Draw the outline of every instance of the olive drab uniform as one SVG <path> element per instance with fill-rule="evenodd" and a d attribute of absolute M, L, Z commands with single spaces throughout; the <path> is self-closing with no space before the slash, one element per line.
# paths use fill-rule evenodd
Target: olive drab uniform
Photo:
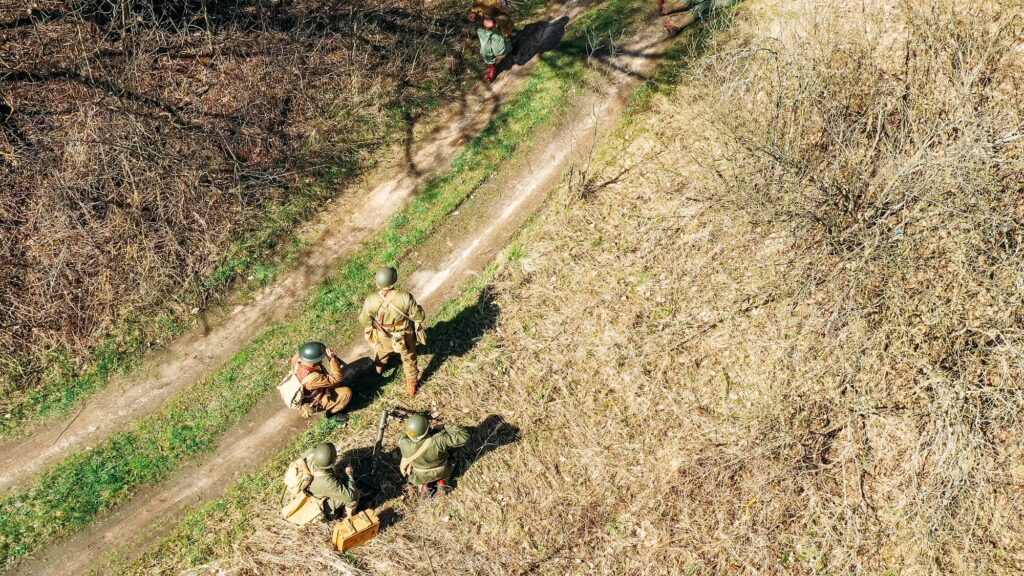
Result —
<path fill-rule="evenodd" d="M 740 0 L 658 0 L 659 12 L 665 17 L 663 26 L 671 32 L 677 32 L 696 21 L 704 20 L 713 12 L 726 8 L 734 4 Z"/>
<path fill-rule="evenodd" d="M 309 451 L 303 457 L 307 465 L 312 472 L 313 478 L 306 491 L 311 495 L 317 498 L 324 498 L 324 511 L 328 516 L 335 515 L 343 511 L 347 517 L 356 511 L 360 494 L 353 477 L 337 470 L 332 466 L 326 469 L 321 469 L 314 464 L 313 452 Z"/>
<path fill-rule="evenodd" d="M 508 0 L 474 0 L 469 14 L 471 20 L 477 24 L 477 33 L 480 44 L 480 53 L 484 61 L 488 66 L 488 71 L 484 79 L 488 82 L 493 81 L 498 73 L 496 67 L 498 60 L 507 54 L 511 50 L 510 36 L 513 30 L 514 26 L 511 16 L 511 7 Z M 487 28 L 484 23 L 485 17 L 493 20 L 495 25 L 491 28 Z"/>
<path fill-rule="evenodd" d="M 397 442 L 402 458 L 401 470 L 411 485 L 420 486 L 441 480 L 447 480 L 452 471 L 451 452 L 457 448 L 464 446 L 469 441 L 469 432 L 463 427 L 452 424 L 446 426 L 444 430 L 435 432 L 418 441 L 405 436 L 400 437 Z M 425 449 L 423 443 L 429 443 Z"/>
<path fill-rule="evenodd" d="M 366 298 L 358 319 L 368 343 L 373 347 L 373 358 L 377 366 L 378 372 L 382 371 L 391 353 L 399 353 L 402 359 L 406 382 L 406 392 L 414 396 L 418 385 L 419 373 L 417 363 L 416 347 L 418 342 L 417 333 L 417 325 L 425 320 L 425 314 L 423 309 L 409 292 L 392 288 L 384 288 Z"/>
<path fill-rule="evenodd" d="M 327 359 L 326 369 L 322 362 L 311 366 L 300 361 L 299 356 L 295 354 L 291 361 L 292 368 L 303 387 L 303 409 L 310 407 L 324 409 L 329 415 L 340 412 L 348 405 L 352 396 L 352 391 L 349 387 L 341 386 L 342 378 L 341 363 L 337 357 Z"/>

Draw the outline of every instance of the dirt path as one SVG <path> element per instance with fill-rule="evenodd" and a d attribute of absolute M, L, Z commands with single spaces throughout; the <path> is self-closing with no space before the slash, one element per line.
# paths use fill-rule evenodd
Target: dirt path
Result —
<path fill-rule="evenodd" d="M 326 279 L 341 259 L 352 253 L 365 238 L 384 227 L 426 181 L 445 170 L 464 142 L 485 127 L 501 105 L 504 96 L 514 92 L 530 69 L 530 65 L 503 73 L 490 87 L 477 82 L 464 101 L 443 110 L 431 124 L 437 126 L 409 146 L 401 165 L 390 167 L 364 188 L 345 195 L 353 200 L 332 202 L 319 219 L 320 235 L 302 258 L 302 264 L 259 293 L 249 303 L 203 317 L 202 325 L 149 359 L 130 374 L 115 378 L 104 391 L 97 393 L 65 420 L 42 422 L 25 436 L 0 442 L 0 494 L 59 462 L 64 456 L 104 440 L 120 428 L 159 409 L 171 397 L 214 371 L 273 321 L 284 318 L 312 288 Z M 588 7 L 584 0 L 573 0 L 565 4 L 564 13 L 574 18 Z"/>
<path fill-rule="evenodd" d="M 460 291 L 467 279 L 480 272 L 547 197 L 550 190 L 559 184 L 562 174 L 575 163 L 584 162 L 601 130 L 613 128 L 641 74 L 655 65 L 657 55 L 667 47 L 659 30 L 651 28 L 627 50 L 630 55 L 608 57 L 608 81 L 581 103 L 576 112 L 550 141 L 534 150 L 524 161 L 508 168 L 491 180 L 504 185 L 485 188 L 475 195 L 472 206 L 463 207 L 419 252 L 420 271 L 404 282 L 429 311 Z M 277 397 L 270 397 L 224 436 L 216 453 L 172 477 L 168 482 L 144 491 L 91 528 L 49 548 L 14 573 L 25 575 L 74 575 L 97 569 L 114 554 L 121 562 L 135 558 L 172 527 L 187 510 L 216 497 L 242 473 L 256 468 L 259 463 L 293 439 L 307 425 L 296 413 L 280 406 Z M 351 359 L 366 353 L 362 342 L 351 344 L 344 357 Z M 429 381 L 423 389 L 429 399 Z"/>

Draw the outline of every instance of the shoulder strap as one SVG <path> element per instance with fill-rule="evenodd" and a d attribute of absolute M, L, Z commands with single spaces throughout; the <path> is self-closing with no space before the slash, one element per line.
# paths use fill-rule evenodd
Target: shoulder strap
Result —
<path fill-rule="evenodd" d="M 380 314 L 386 305 L 397 312 L 410 322 L 415 322 L 410 316 L 400 309 L 394 304 L 392 299 L 387 296 L 382 295 L 382 299 L 383 301 L 375 314 L 376 322 L 383 327 L 383 316 Z M 396 290 L 389 291 L 393 294 L 397 292 Z"/>
<path fill-rule="evenodd" d="M 411 471 L 413 462 L 425 453 L 425 452 L 431 444 L 432 446 L 433 436 L 427 438 L 414 454 L 407 458 L 403 457 L 400 462 L 400 471 L 404 476 L 408 476 Z"/>
<path fill-rule="evenodd" d="M 386 303 L 394 310 L 403 316 L 407 321 L 414 322 L 410 316 L 393 304 L 392 300 L 386 300 Z"/>
<path fill-rule="evenodd" d="M 383 328 L 383 316 L 381 313 L 385 306 L 391 305 L 389 298 L 385 295 L 381 294 L 382 303 L 378 307 L 377 311 L 375 312 L 374 317 L 376 323 L 379 327 Z"/>
<path fill-rule="evenodd" d="M 408 459 L 410 462 L 414 461 L 424 454 L 427 449 L 432 445 L 433 436 L 429 436 L 424 442 L 416 452 Z"/>

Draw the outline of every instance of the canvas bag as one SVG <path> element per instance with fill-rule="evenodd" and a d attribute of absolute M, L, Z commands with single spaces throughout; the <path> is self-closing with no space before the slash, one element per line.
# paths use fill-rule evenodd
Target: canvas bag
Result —
<path fill-rule="evenodd" d="M 320 498 L 312 496 L 306 492 L 315 475 L 304 458 L 299 458 L 291 463 L 286 470 L 283 480 L 289 493 L 296 496 L 281 509 L 281 517 L 288 522 L 300 526 L 304 525 L 316 519 L 322 514 L 324 498 Z"/>
<path fill-rule="evenodd" d="M 297 410 L 301 409 L 304 392 L 303 383 L 298 378 L 294 368 L 289 371 L 288 376 L 279 384 L 277 388 L 283 401 L 289 408 Z M 316 374 L 315 373 L 311 373 L 305 377 L 308 379 Z"/>

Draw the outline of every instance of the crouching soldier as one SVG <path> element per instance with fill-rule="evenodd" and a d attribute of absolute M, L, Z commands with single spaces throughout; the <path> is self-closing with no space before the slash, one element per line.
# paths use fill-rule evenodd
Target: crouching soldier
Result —
<path fill-rule="evenodd" d="M 662 24 L 670 35 L 678 34 L 681 30 L 697 21 L 706 19 L 712 13 L 735 4 L 739 0 L 657 0 L 660 15 L 666 17 Z"/>
<path fill-rule="evenodd" d="M 351 516 L 357 511 L 360 493 L 355 483 L 353 467 L 347 466 L 342 473 L 335 469 L 337 454 L 336 447 L 331 443 L 321 443 L 303 457 L 313 477 L 305 491 L 315 498 L 323 499 L 323 513 L 326 520 L 339 517 L 344 513 L 345 517 Z"/>
<path fill-rule="evenodd" d="M 345 415 L 341 413 L 351 400 L 352 390 L 348 387 L 342 385 L 342 363 L 332 349 L 319 342 L 308 342 L 300 347 L 299 352 L 291 360 L 292 370 L 303 388 L 302 411 L 307 417 L 321 410 L 326 411 L 328 419 L 345 420 Z M 326 368 L 323 362 L 327 359 Z"/>
<path fill-rule="evenodd" d="M 415 395 L 418 386 L 419 374 L 417 362 L 416 348 L 418 343 L 426 343 L 420 325 L 425 319 L 424 310 L 409 292 L 393 288 L 399 277 L 394 268 L 382 268 L 375 274 L 375 283 L 380 290 L 367 297 L 358 318 L 359 323 L 364 329 L 364 334 L 373 351 L 373 358 L 377 374 L 382 374 L 392 354 L 397 353 L 401 355 L 406 383 L 406 392 L 411 396 Z"/>
<path fill-rule="evenodd" d="M 498 72 L 497 67 L 498 60 L 509 52 L 511 47 L 509 39 L 514 27 L 511 17 L 511 8 L 507 0 L 474 0 L 472 8 L 468 15 L 470 21 L 476 23 L 481 55 L 487 65 L 487 70 L 484 80 L 491 83 L 496 77 Z"/>
<path fill-rule="evenodd" d="M 423 414 L 413 414 L 405 422 L 405 435 L 397 441 L 401 454 L 400 471 L 416 491 L 417 496 L 425 496 L 430 494 L 432 490 L 443 493 L 448 490 L 448 483 L 452 470 L 452 454 L 454 450 L 465 445 L 470 437 L 466 428 L 452 424 L 446 426 L 444 430 L 434 431 L 430 429 L 428 419 Z"/>

